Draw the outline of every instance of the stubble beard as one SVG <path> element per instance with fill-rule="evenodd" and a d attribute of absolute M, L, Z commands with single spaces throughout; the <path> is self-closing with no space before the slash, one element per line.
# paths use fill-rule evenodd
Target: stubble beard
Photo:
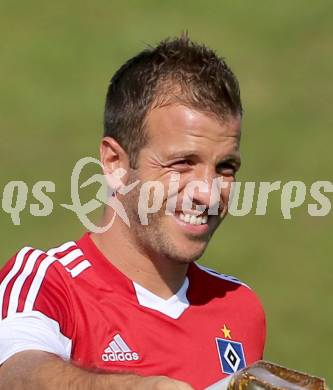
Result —
<path fill-rule="evenodd" d="M 136 245 L 139 251 L 146 254 L 152 259 L 163 259 L 182 264 L 187 264 L 200 258 L 207 247 L 210 237 L 189 237 L 187 245 L 191 246 L 191 242 L 193 242 L 192 250 L 181 248 L 181 245 L 177 244 L 177 238 L 173 238 L 172 233 L 169 233 L 167 226 L 163 226 L 166 219 L 174 217 L 165 215 L 165 201 L 160 211 L 148 215 L 148 224 L 144 225 L 141 223 L 138 211 L 138 206 L 140 190 L 140 186 L 136 186 L 131 192 L 127 194 L 124 204 L 130 223 L 130 236 L 134 245 Z M 137 178 L 136 172 L 130 172 L 129 183 L 134 182 Z M 195 246 L 198 249 L 194 250 Z"/>

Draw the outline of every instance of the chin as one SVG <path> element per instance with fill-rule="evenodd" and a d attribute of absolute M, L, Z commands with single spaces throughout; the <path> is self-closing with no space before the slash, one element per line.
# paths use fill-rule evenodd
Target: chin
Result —
<path fill-rule="evenodd" d="M 180 245 L 174 245 L 174 250 L 172 254 L 172 257 L 177 261 L 184 264 L 184 263 L 188 264 L 201 258 L 207 246 L 207 243 L 200 243 L 187 240 L 187 242 Z"/>

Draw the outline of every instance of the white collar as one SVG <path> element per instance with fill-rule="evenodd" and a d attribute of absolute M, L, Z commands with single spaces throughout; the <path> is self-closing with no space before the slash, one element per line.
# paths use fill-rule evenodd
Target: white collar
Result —
<path fill-rule="evenodd" d="M 181 315 L 190 305 L 186 295 L 189 284 L 188 278 L 186 277 L 183 284 L 180 288 L 176 294 L 167 299 L 163 299 L 140 285 L 134 282 L 133 283 L 136 293 L 138 301 L 140 305 L 160 312 L 174 319 L 178 319 Z"/>

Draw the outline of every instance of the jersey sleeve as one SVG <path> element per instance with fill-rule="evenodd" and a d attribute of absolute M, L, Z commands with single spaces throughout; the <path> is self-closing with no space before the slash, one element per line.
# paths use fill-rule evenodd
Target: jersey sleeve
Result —
<path fill-rule="evenodd" d="M 7 263 L 0 272 L 0 365 L 16 353 L 28 350 L 39 350 L 56 354 L 66 360 L 70 358 L 74 331 L 73 310 L 70 291 L 70 279 L 66 270 L 58 261 L 56 257 L 51 256 L 42 251 L 27 247 L 21 250 L 11 259 Z"/>

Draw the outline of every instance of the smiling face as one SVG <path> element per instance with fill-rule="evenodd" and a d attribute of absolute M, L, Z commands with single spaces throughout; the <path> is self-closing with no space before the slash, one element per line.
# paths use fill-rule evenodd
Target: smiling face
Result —
<path fill-rule="evenodd" d="M 211 193 L 211 186 L 214 178 L 223 177 L 223 181 L 230 183 L 235 180 L 235 174 L 240 165 L 239 147 L 240 139 L 241 117 L 232 116 L 221 122 L 215 117 L 179 104 L 172 104 L 154 109 L 147 115 L 145 130 L 148 136 L 147 144 L 140 150 L 137 162 L 137 169 L 131 171 L 130 180 L 140 179 L 141 183 L 149 181 L 158 181 L 164 185 L 164 195 L 162 207 L 158 212 L 149 215 L 149 224 L 145 226 L 141 225 L 138 215 L 138 205 L 139 189 L 126 195 L 126 207 L 131 223 L 130 233 L 140 247 L 152 255 L 165 257 L 183 263 L 187 263 L 197 259 L 201 256 L 214 232 L 226 215 L 230 186 L 221 190 L 219 215 L 208 216 L 208 211 Z M 176 173 L 180 176 L 177 198 L 175 215 L 166 215 L 166 204 L 171 175 Z M 193 210 L 182 211 L 182 203 L 186 194 L 185 188 L 191 181 L 199 180 L 208 184 L 209 191 L 201 192 L 197 189 L 193 192 Z M 198 218 L 193 217 L 196 204 L 206 206 L 206 211 Z"/>

